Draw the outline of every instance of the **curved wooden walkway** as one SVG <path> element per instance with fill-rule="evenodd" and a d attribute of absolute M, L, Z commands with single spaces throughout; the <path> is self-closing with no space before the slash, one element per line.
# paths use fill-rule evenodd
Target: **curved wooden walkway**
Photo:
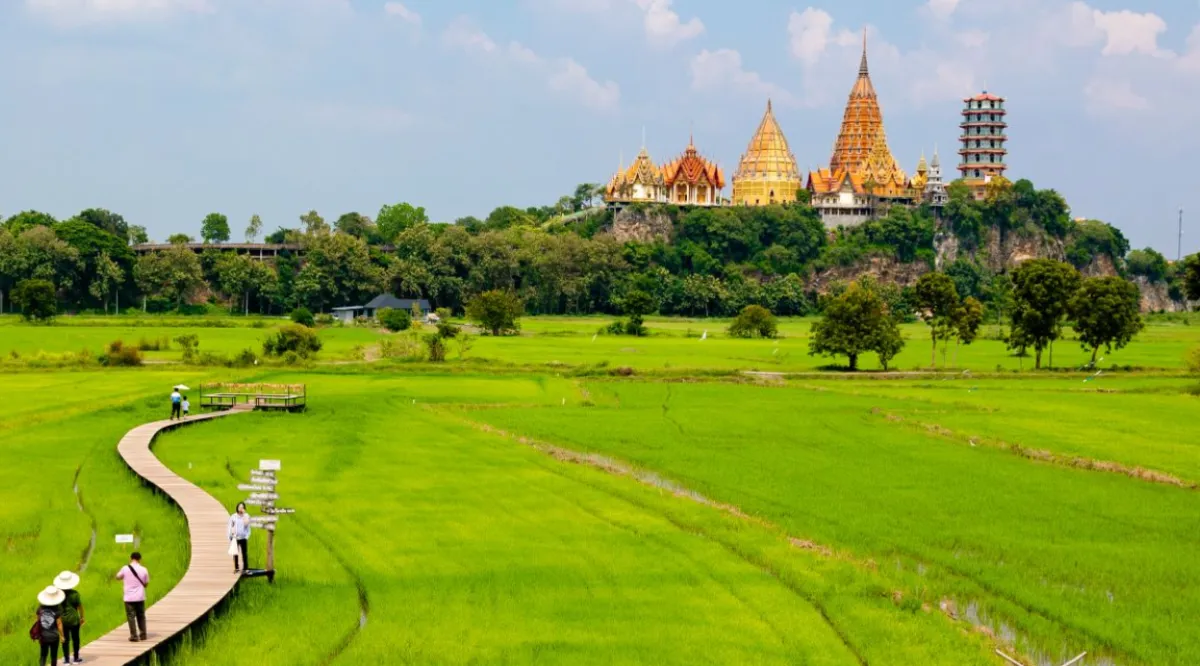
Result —
<path fill-rule="evenodd" d="M 159 433 L 184 425 L 251 411 L 251 406 L 241 405 L 229 411 L 192 416 L 185 421 L 160 421 L 144 424 L 128 432 L 118 444 L 118 453 L 134 472 L 166 493 L 183 511 L 188 521 L 191 548 L 189 565 L 181 581 L 165 596 L 146 610 L 148 640 L 130 643 L 128 626 L 124 625 L 84 646 L 81 653 L 86 663 L 98 666 L 124 666 L 148 654 L 204 616 L 230 593 L 240 578 L 232 573 L 226 533 L 229 511 L 217 500 L 171 471 L 151 453 L 151 443 Z M 154 584 L 151 559 L 151 584 Z"/>

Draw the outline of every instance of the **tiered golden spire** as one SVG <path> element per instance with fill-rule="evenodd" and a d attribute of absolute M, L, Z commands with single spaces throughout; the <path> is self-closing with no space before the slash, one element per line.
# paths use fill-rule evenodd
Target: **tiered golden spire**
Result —
<path fill-rule="evenodd" d="M 768 101 L 765 114 L 745 153 L 733 178 L 733 203 L 741 205 L 762 205 L 795 201 L 797 193 L 802 186 L 799 169 L 785 137 L 773 114 L 772 103 Z"/>
<path fill-rule="evenodd" d="M 864 28 L 863 41 L 863 50 L 858 77 L 850 93 L 839 135 L 836 142 L 830 164 L 831 171 L 846 170 L 857 171 L 864 165 L 876 141 L 876 135 L 883 130 L 883 119 L 876 92 L 870 79 L 867 52 L 867 36 Z"/>
<path fill-rule="evenodd" d="M 869 185 L 874 195 L 887 198 L 898 198 L 906 195 L 907 177 L 892 155 L 887 144 L 886 134 L 882 128 L 876 133 L 874 143 L 866 161 L 859 169 L 863 182 Z"/>

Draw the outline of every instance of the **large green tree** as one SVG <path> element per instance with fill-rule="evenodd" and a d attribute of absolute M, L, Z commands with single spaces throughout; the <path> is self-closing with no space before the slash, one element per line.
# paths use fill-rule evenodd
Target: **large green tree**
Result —
<path fill-rule="evenodd" d="M 89 293 L 102 302 L 106 315 L 108 311 L 109 295 L 116 295 L 116 301 L 114 305 L 115 311 L 119 314 L 120 305 L 119 296 L 119 288 L 125 277 L 125 270 L 106 253 L 102 252 L 95 261 L 94 273 L 89 288 Z"/>
<path fill-rule="evenodd" d="M 424 208 L 414 206 L 408 203 L 403 202 L 396 204 L 383 206 L 377 216 L 375 223 L 381 240 L 385 243 L 392 243 L 402 231 L 417 225 L 429 222 Z"/>
<path fill-rule="evenodd" d="M 842 293 L 830 299 L 825 307 L 822 318 L 813 324 L 809 347 L 809 354 L 833 357 L 847 356 L 850 371 L 857 370 L 859 358 L 863 353 L 874 352 L 878 353 L 886 370 L 889 361 L 900 351 L 904 343 L 897 324 L 890 314 L 887 305 L 870 283 L 859 280 L 850 284 Z"/>
<path fill-rule="evenodd" d="M 203 242 L 208 243 L 221 243 L 229 241 L 231 234 L 230 226 L 227 217 L 223 214 L 213 212 L 207 215 L 202 222 L 201 235 Z"/>
<path fill-rule="evenodd" d="M 953 280 L 944 274 L 935 272 L 926 274 L 920 277 L 915 286 L 915 303 L 918 315 L 929 326 L 931 338 L 931 367 L 936 367 L 936 352 L 939 341 L 945 341 L 950 338 L 955 327 L 956 316 L 961 306 Z"/>
<path fill-rule="evenodd" d="M 1188 256 L 1185 262 L 1183 273 L 1184 290 L 1189 300 L 1195 301 L 1200 300 L 1200 254 Z"/>
<path fill-rule="evenodd" d="M 1113 348 L 1120 349 L 1129 343 L 1144 326 L 1140 311 L 1140 292 L 1137 286 L 1119 277 L 1106 276 L 1086 279 L 1071 299 L 1069 312 L 1074 320 L 1074 328 L 1083 348 L 1092 352 L 1091 363 L 1095 364 L 1100 346 L 1104 346 L 1108 354 Z"/>
<path fill-rule="evenodd" d="M 57 220 L 53 217 L 47 214 L 33 210 L 19 213 L 8 218 L 3 222 L 3 226 L 15 236 L 19 236 L 30 229 L 37 227 L 45 227 L 52 228 L 57 224 Z"/>
<path fill-rule="evenodd" d="M 1009 348 L 1023 350 L 1032 346 L 1036 354 L 1035 368 L 1040 369 L 1043 351 L 1050 347 L 1061 335 L 1064 322 L 1069 312 L 1070 301 L 1079 286 L 1081 278 L 1077 270 L 1069 264 L 1049 259 L 1034 259 L 1024 263 L 1013 272 L 1014 298 L 1014 308 Z"/>
<path fill-rule="evenodd" d="M 516 294 L 510 291 L 493 290 L 476 295 L 467 304 L 466 311 L 467 317 L 476 323 L 480 327 L 495 336 L 499 336 L 519 330 L 519 319 L 523 312 L 523 306 Z"/>
<path fill-rule="evenodd" d="M 54 286 L 50 281 L 41 279 L 29 279 L 19 282 L 13 292 L 13 302 L 21 308 L 23 318 L 28 321 L 47 321 L 53 318 L 57 312 L 57 298 Z"/>

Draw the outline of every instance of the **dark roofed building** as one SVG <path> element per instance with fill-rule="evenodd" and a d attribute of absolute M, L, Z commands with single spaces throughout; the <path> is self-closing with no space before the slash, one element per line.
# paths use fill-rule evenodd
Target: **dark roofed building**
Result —
<path fill-rule="evenodd" d="M 365 305 L 363 315 L 369 318 L 374 318 L 378 310 L 385 309 L 393 309 L 411 311 L 414 303 L 418 305 L 423 312 L 430 312 L 430 303 L 425 299 L 398 298 L 391 294 L 381 294 Z"/>

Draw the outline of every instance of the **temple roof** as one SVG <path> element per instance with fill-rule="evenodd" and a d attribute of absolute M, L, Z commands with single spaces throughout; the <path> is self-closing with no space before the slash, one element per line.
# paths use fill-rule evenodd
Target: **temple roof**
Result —
<path fill-rule="evenodd" d="M 741 158 L 738 169 L 734 176 L 734 181 L 745 179 L 767 180 L 799 183 L 802 179 L 795 159 L 791 152 L 786 139 L 773 114 L 772 103 L 768 101 L 765 114 L 745 153 Z"/>
<path fill-rule="evenodd" d="M 689 137 L 689 144 L 683 155 L 664 165 L 661 170 L 667 187 L 679 182 L 694 184 L 706 183 L 711 187 L 717 190 L 725 188 L 725 174 L 716 164 L 705 159 L 699 155 L 693 140 Z"/>
<path fill-rule="evenodd" d="M 887 143 L 885 132 L 881 129 L 877 134 L 870 153 L 866 162 L 858 171 L 864 181 L 873 184 L 875 193 L 881 196 L 899 196 L 907 184 L 907 177 L 890 152 Z"/>
<path fill-rule="evenodd" d="M 964 98 L 963 102 L 980 101 L 998 101 L 1003 102 L 1005 98 L 990 94 L 985 90 L 980 94 L 968 98 Z"/>
<path fill-rule="evenodd" d="M 827 194 L 841 190 L 848 177 L 852 189 L 855 193 L 862 194 L 866 192 L 863 178 L 857 173 L 848 173 L 842 169 L 832 170 L 828 168 L 821 168 L 816 171 L 810 172 L 806 189 L 815 194 Z"/>
<path fill-rule="evenodd" d="M 842 123 L 830 163 L 832 169 L 847 168 L 853 171 L 863 166 L 875 142 L 876 136 L 883 128 L 883 119 L 876 92 L 870 79 L 867 52 L 866 34 L 864 30 L 863 45 L 863 52 L 858 75 L 849 96 Z"/>
<path fill-rule="evenodd" d="M 606 188 L 606 195 L 611 198 L 617 195 L 623 187 L 639 184 L 649 187 L 661 187 L 664 183 L 663 174 L 660 168 L 654 164 L 644 146 L 629 168 L 621 167 L 610 181 Z"/>

